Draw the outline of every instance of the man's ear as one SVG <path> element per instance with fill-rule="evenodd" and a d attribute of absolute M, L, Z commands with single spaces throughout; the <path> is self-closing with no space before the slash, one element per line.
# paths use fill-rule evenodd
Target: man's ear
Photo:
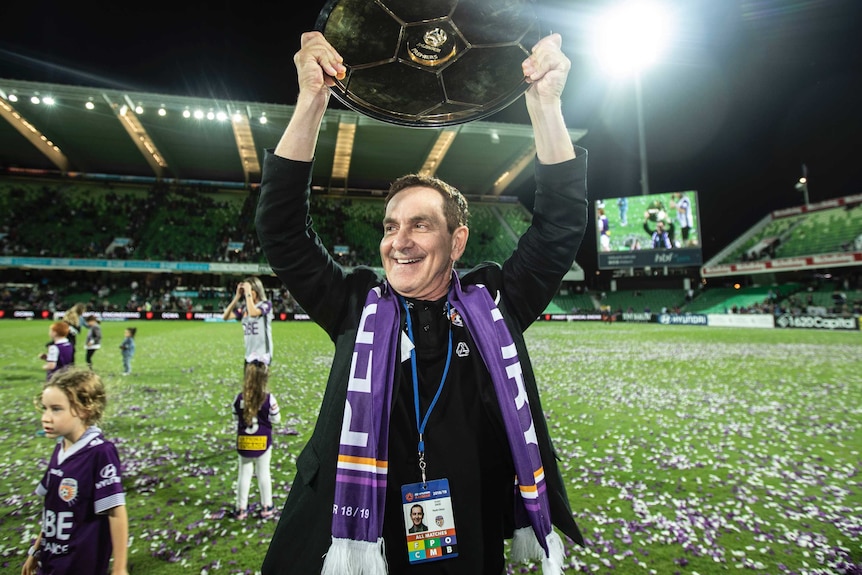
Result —
<path fill-rule="evenodd" d="M 469 235 L 469 229 L 465 226 L 462 225 L 455 229 L 452 235 L 452 244 L 451 259 L 453 263 L 458 261 L 464 253 Z"/>

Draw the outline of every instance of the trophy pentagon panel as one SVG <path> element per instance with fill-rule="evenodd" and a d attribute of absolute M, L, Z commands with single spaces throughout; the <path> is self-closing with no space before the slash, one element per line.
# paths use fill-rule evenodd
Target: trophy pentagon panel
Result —
<path fill-rule="evenodd" d="M 424 0 L 420 2 L 416 0 L 380 0 L 382 4 L 398 18 L 405 23 L 418 23 L 450 16 L 459 0 Z"/>
<path fill-rule="evenodd" d="M 536 24 L 537 19 L 532 2 L 525 0 L 460 0 L 451 17 L 452 22 L 461 32 L 467 41 L 472 45 L 506 44 L 520 41 L 530 28 Z M 533 48 L 531 43 L 528 48 Z"/>
<path fill-rule="evenodd" d="M 329 43 L 337 50 L 344 60 L 345 64 L 354 67 L 395 59 L 402 27 L 400 23 L 380 5 L 375 2 L 366 0 L 342 0 L 332 4 L 330 9 L 326 10 L 326 19 L 322 22 L 323 12 L 318 20 L 318 28 L 324 35 Z"/>
<path fill-rule="evenodd" d="M 420 69 L 393 63 L 354 70 L 349 77 L 346 88 L 353 101 L 380 115 L 397 114 L 402 118 L 417 117 L 425 111 L 443 103 L 445 98 L 439 78 L 436 74 L 430 74 Z M 392 85 L 393 76 L 399 79 L 397 86 Z"/>
<path fill-rule="evenodd" d="M 512 66 L 511 62 L 522 60 L 528 56 L 521 47 L 513 46 L 478 48 L 474 47 L 463 54 L 460 59 L 441 72 L 443 83 L 448 99 L 460 102 L 493 107 L 501 99 L 520 95 L 521 84 L 525 82 L 521 68 Z"/>

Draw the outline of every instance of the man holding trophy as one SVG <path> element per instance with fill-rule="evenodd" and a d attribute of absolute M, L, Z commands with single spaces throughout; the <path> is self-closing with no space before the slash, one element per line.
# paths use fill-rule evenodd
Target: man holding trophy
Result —
<path fill-rule="evenodd" d="M 434 177 L 411 174 L 394 181 L 386 199 L 380 252 L 385 278 L 370 268 L 343 269 L 329 254 L 314 231 L 309 213 L 310 181 L 318 134 L 333 86 L 349 72 L 340 55 L 321 32 L 307 32 L 294 59 L 300 88 L 295 111 L 277 147 L 265 155 L 256 224 L 262 248 L 274 272 L 335 344 L 335 354 L 314 433 L 297 460 L 297 473 L 262 568 L 263 574 L 430 574 L 499 575 L 505 572 L 504 539 L 513 538 L 509 560 L 541 561 L 545 575 L 562 573 L 565 546 L 555 527 L 579 545 L 584 541 L 574 521 L 541 405 L 523 334 L 555 294 L 580 245 L 587 222 L 586 151 L 573 145 L 563 118 L 561 100 L 570 65 L 556 33 L 539 40 L 522 63 L 527 110 L 534 130 L 536 195 L 533 220 L 514 253 L 502 264 L 485 263 L 459 276 L 453 269 L 469 238 L 467 202 L 456 188 Z M 446 517 L 435 531 L 411 532 L 411 510 L 419 502 L 430 517 Z"/>

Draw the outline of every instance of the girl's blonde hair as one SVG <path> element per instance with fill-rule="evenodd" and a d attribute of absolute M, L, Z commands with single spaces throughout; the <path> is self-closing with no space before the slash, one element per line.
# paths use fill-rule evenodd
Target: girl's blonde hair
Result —
<path fill-rule="evenodd" d="M 260 278 L 255 276 L 251 276 L 244 279 L 243 281 L 248 282 L 253 290 L 257 296 L 257 301 L 260 302 L 266 301 L 266 294 L 265 289 Z"/>
<path fill-rule="evenodd" d="M 80 319 L 86 311 L 86 305 L 79 301 L 66 311 L 62 318 L 65 321 L 77 328 L 79 324 Z"/>
<path fill-rule="evenodd" d="M 247 426 L 251 426 L 258 412 L 262 406 L 268 394 L 268 383 L 269 371 L 268 367 L 265 363 L 258 361 L 253 361 L 246 364 L 245 368 L 243 388 L 243 420 Z"/>
<path fill-rule="evenodd" d="M 43 384 L 42 391 L 54 386 L 66 395 L 75 414 L 88 426 L 97 424 L 103 418 L 107 402 L 107 397 L 105 387 L 100 377 L 88 369 L 71 368 L 58 372 Z M 41 405 L 41 393 L 37 400 L 37 405 Z"/>

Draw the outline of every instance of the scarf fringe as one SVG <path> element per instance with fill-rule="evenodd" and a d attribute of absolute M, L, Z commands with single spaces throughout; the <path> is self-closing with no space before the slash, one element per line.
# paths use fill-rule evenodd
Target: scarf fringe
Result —
<path fill-rule="evenodd" d="M 387 575 L 388 571 L 385 555 L 384 539 L 380 536 L 376 543 L 342 538 L 332 538 L 332 542 L 324 560 L 321 575 Z"/>
<path fill-rule="evenodd" d="M 546 556 L 544 548 L 540 544 L 532 527 L 524 527 L 515 530 L 510 552 L 510 560 L 514 563 L 530 561 L 536 562 L 541 561 L 543 575 L 561 575 L 563 571 L 563 563 L 565 555 L 564 545 L 558 534 L 554 531 L 548 534 L 546 541 L 550 554 Z"/>

